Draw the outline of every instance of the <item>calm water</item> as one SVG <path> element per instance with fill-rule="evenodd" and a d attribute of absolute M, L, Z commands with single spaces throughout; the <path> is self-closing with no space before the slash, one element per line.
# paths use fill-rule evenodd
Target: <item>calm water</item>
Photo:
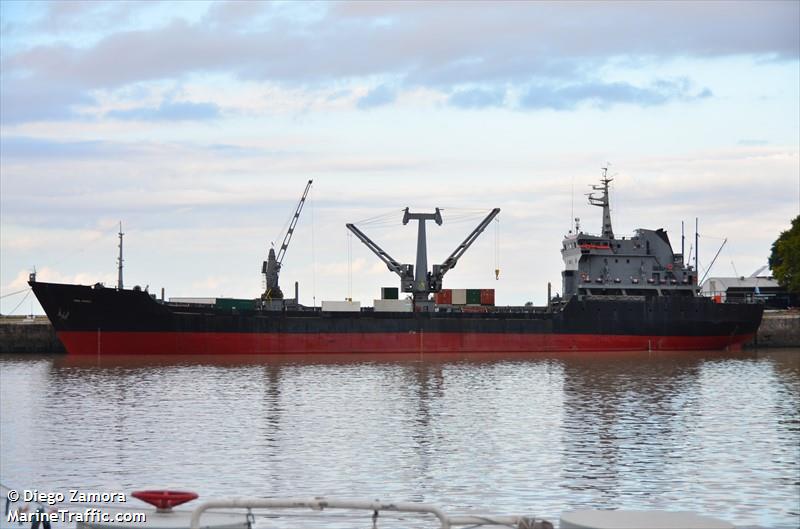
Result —
<path fill-rule="evenodd" d="M 154 486 L 184 487 L 206 496 L 296 496 L 323 495 L 434 502 L 449 509 L 538 514 L 556 522 L 561 511 L 579 507 L 691 510 L 750 526 L 793 527 L 800 525 L 800 349 L 775 352 L 552 355 L 529 358 L 408 360 L 304 359 L 212 361 L 208 359 L 164 358 L 136 361 L 77 362 L 61 357 L 0 357 L 0 479 L 5 485 L 59 491 L 70 489 L 127 491 Z"/>

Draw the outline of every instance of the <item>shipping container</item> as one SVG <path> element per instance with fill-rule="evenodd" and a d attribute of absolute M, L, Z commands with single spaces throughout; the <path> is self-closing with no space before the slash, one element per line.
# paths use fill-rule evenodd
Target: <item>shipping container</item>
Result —
<path fill-rule="evenodd" d="M 215 308 L 223 310 L 255 310 L 255 300 L 251 299 L 220 298 L 216 298 Z"/>
<path fill-rule="evenodd" d="M 495 306 L 495 289 L 481 289 L 481 305 L 491 306 Z"/>
<path fill-rule="evenodd" d="M 463 305 L 467 304 L 467 293 L 466 289 L 452 289 L 452 305 Z"/>
<path fill-rule="evenodd" d="M 413 302 L 409 299 L 404 299 L 400 300 L 394 299 L 389 299 L 377 300 L 374 300 L 374 312 L 413 312 Z"/>
<path fill-rule="evenodd" d="M 192 304 L 209 305 L 213 305 L 217 302 L 216 298 L 190 297 L 172 297 L 168 299 L 170 303 Z"/>
<path fill-rule="evenodd" d="M 335 300 L 333 301 L 322 301 L 321 310 L 329 312 L 360 312 L 360 302 L 342 301 Z"/>
<path fill-rule="evenodd" d="M 381 287 L 381 299 L 386 300 L 397 300 L 399 297 L 399 291 L 398 287 Z"/>
<path fill-rule="evenodd" d="M 452 289 L 444 289 L 435 294 L 435 303 L 441 305 L 449 305 L 453 303 L 452 298 Z"/>
<path fill-rule="evenodd" d="M 481 305 L 481 289 L 467 289 L 466 294 L 466 304 L 471 305 Z"/>

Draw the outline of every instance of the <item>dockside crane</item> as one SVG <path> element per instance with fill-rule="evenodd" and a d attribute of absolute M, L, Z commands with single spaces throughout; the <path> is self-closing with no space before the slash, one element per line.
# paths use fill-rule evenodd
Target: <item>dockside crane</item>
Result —
<path fill-rule="evenodd" d="M 274 247 L 269 248 L 267 261 L 264 261 L 262 265 L 262 273 L 265 277 L 266 289 L 261 299 L 283 299 L 283 294 L 279 286 L 279 276 L 283 259 L 284 258 L 305 202 L 313 182 L 313 180 L 309 180 L 295 211 L 281 245 L 276 255 Z"/>
<path fill-rule="evenodd" d="M 431 310 L 432 303 L 429 299 L 429 294 L 441 291 L 444 276 L 447 272 L 455 267 L 458 261 L 479 236 L 500 212 L 500 208 L 494 208 L 450 255 L 443 263 L 432 267 L 432 271 L 427 270 L 427 250 L 425 221 L 432 220 L 439 225 L 443 224 L 440 208 L 436 208 L 435 213 L 410 213 L 409 208 L 405 208 L 403 219 L 404 226 L 411 220 L 418 220 L 418 232 L 416 266 L 409 264 L 402 264 L 391 256 L 353 224 L 349 223 L 345 226 L 382 261 L 386 264 L 388 269 L 400 276 L 401 284 L 401 291 L 412 293 L 417 310 Z"/>

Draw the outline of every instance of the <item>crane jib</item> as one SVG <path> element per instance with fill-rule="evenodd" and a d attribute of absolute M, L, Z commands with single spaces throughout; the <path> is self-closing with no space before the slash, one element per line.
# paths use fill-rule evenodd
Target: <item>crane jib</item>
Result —
<path fill-rule="evenodd" d="M 312 184 L 314 180 L 309 180 L 302 196 L 299 202 L 289 227 L 283 241 L 276 259 L 279 266 L 282 262 L 283 258 L 287 249 L 298 221 L 301 212 Z"/>
<path fill-rule="evenodd" d="M 266 289 L 261 298 L 270 300 L 283 298 L 283 294 L 279 286 L 279 275 L 283 259 L 290 242 L 298 221 L 301 212 L 312 184 L 314 180 L 309 180 L 298 204 L 277 255 L 276 257 L 273 247 L 268 251 L 268 258 L 262 265 L 262 272 L 265 277 Z"/>

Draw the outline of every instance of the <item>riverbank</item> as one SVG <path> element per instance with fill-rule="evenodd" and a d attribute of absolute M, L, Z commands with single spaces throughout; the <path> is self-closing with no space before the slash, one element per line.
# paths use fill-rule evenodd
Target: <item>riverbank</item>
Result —
<path fill-rule="evenodd" d="M 64 347 L 59 341 L 53 328 L 46 316 L 0 316 L 0 354 L 42 353 L 59 354 L 65 353 Z M 789 311 L 766 311 L 758 332 L 754 339 L 745 345 L 745 347 L 800 347 L 800 311 L 793 310 Z"/>

